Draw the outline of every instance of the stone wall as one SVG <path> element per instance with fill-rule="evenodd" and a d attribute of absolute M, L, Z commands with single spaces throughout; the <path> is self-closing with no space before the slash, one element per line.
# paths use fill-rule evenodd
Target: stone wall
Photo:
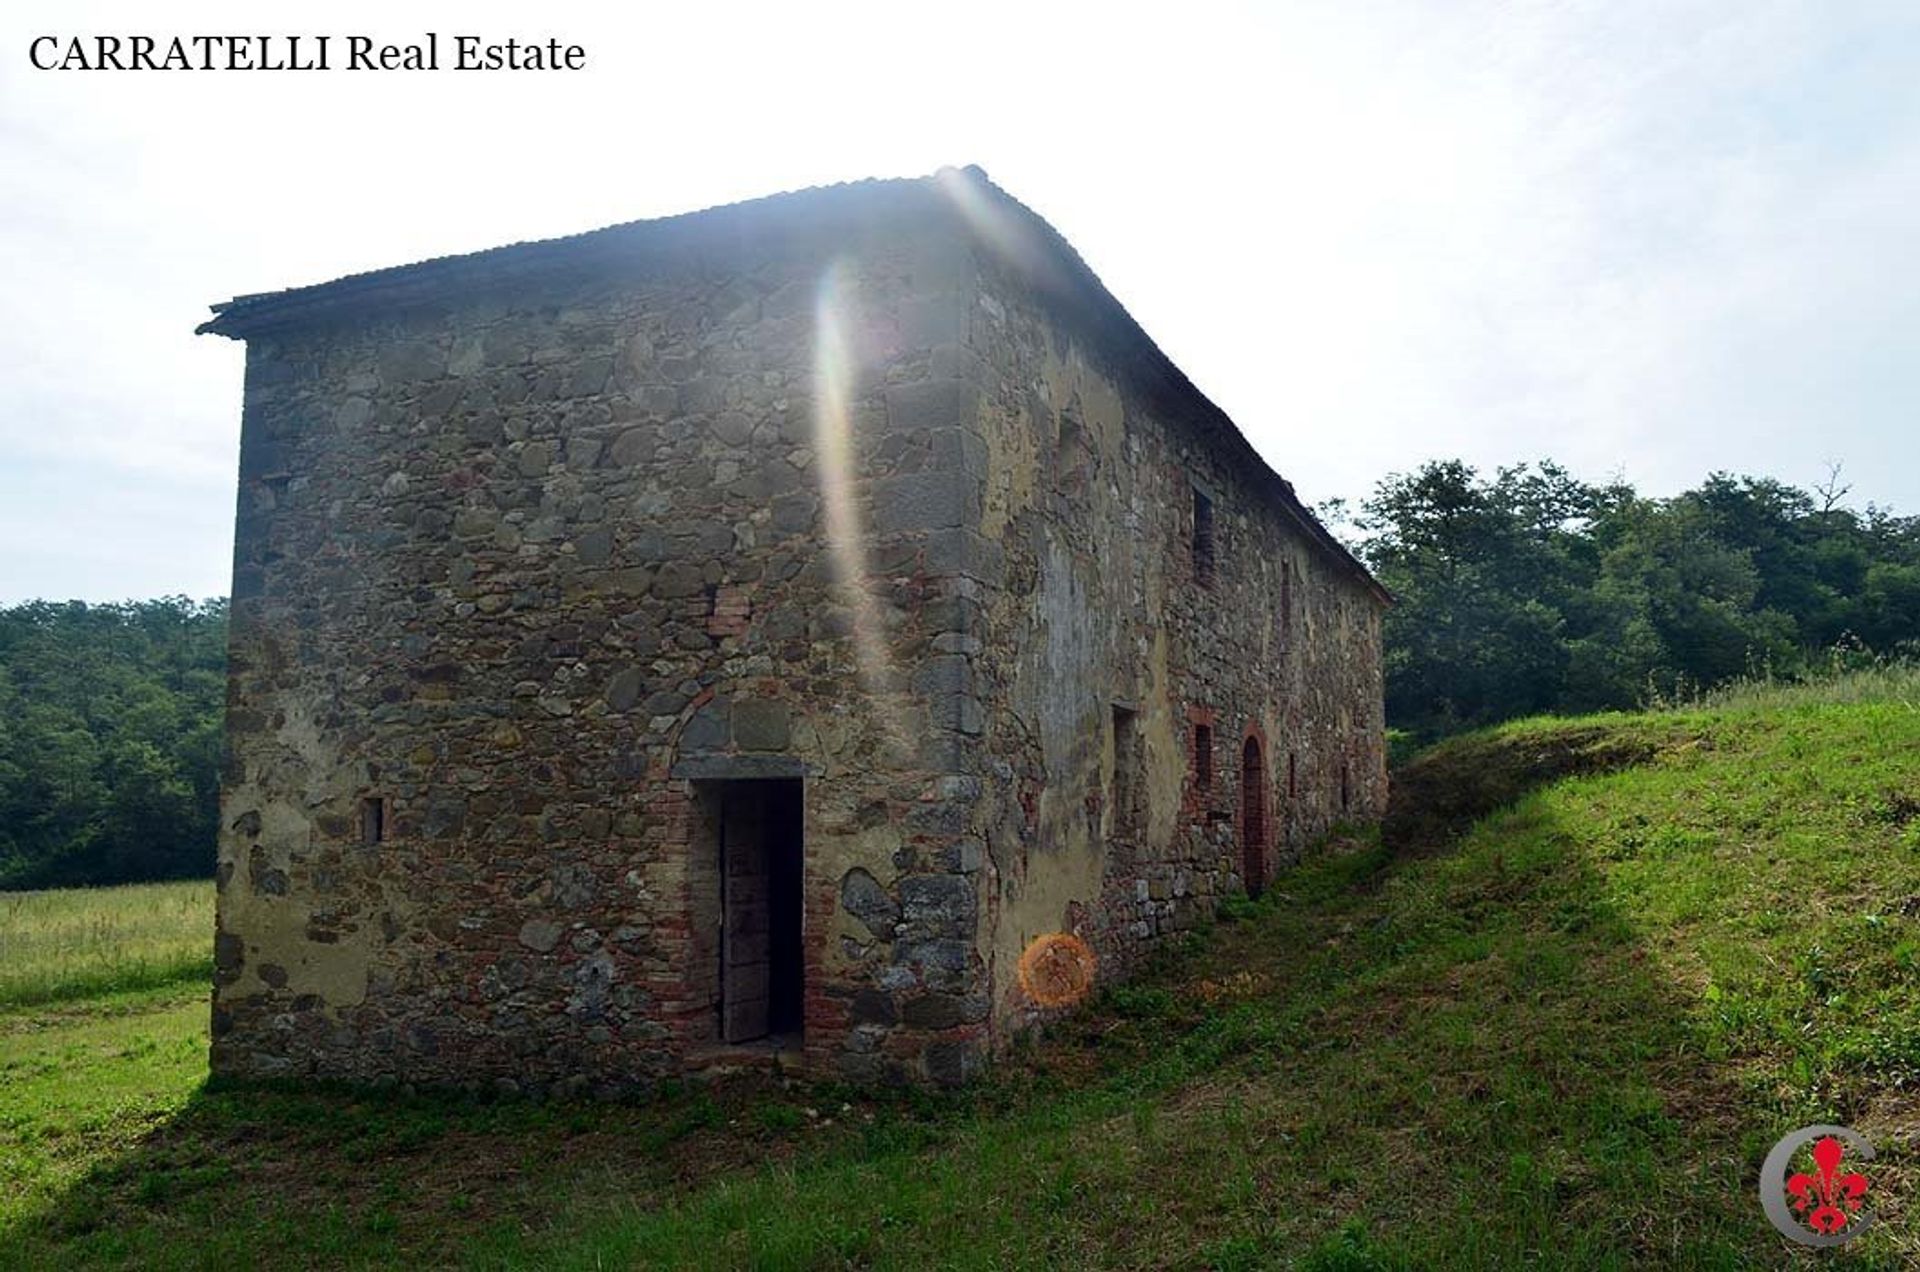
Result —
<path fill-rule="evenodd" d="M 922 183 L 811 194 L 805 216 L 746 205 L 510 272 L 475 265 L 455 286 L 368 283 L 347 302 L 304 304 L 249 328 L 220 859 L 213 1060 L 216 1072 L 611 1092 L 698 1064 L 717 1049 L 720 897 L 715 780 L 805 777 L 805 1051 L 810 1068 L 859 1080 L 962 1080 L 1034 1012 L 1016 986 L 1017 956 L 1038 935 L 1071 930 L 1091 941 L 1109 977 L 1243 883 L 1239 797 L 1243 740 L 1259 739 L 1274 830 L 1262 868 L 1270 875 L 1340 816 L 1375 816 L 1385 796 L 1377 602 L 1252 480 L 1264 471 L 1143 380 L 1139 364 L 1035 289 L 1017 236 L 982 231 L 983 199 Z M 1194 578 L 1193 489 L 1209 491 L 1218 525 L 1213 580 Z M 1194 781 L 1194 724 L 1214 729 L 1211 785 Z"/>
<path fill-rule="evenodd" d="M 973 318 L 973 343 L 988 374 L 980 420 L 990 473 L 981 532 L 1005 547 L 1004 581 L 985 597 L 988 792 L 974 812 L 990 861 L 982 953 L 991 968 L 997 1041 L 1036 1016 L 1014 975 L 1021 951 L 1039 935 L 1069 930 L 1090 942 L 1105 977 L 1121 974 L 1162 937 L 1200 922 L 1223 895 L 1246 887 L 1240 819 L 1244 742 L 1255 739 L 1262 755 L 1268 825 L 1261 871 L 1268 880 L 1338 820 L 1371 821 L 1384 810 L 1386 786 L 1378 597 L 1361 577 L 1329 556 L 1262 486 L 1264 467 L 1181 414 L 1177 395 L 1151 392 L 1138 363 L 1117 358 L 989 254 Z M 1193 547 L 1196 487 L 1211 499 L 1215 524 L 1212 580 L 1199 580 Z M 1199 785 L 1192 749 L 1197 724 L 1212 728 L 1211 784 Z"/>
<path fill-rule="evenodd" d="M 236 550 L 213 1050 L 219 1074 L 321 1074 L 360 1080 L 614 1089 L 681 1067 L 715 1041 L 717 891 L 702 777 L 807 775 L 806 1049 L 811 1064 L 859 1078 L 964 1076 L 976 1062 L 986 1005 L 976 950 L 979 851 L 965 836 L 965 743 L 984 726 L 964 666 L 951 653 L 971 618 L 979 481 L 958 412 L 972 408 L 953 372 L 973 288 L 971 259 L 951 225 L 926 215 L 920 233 L 865 234 L 857 258 L 837 254 L 845 233 L 796 231 L 626 262 L 618 272 L 514 284 L 431 307 L 366 308 L 250 334 Z"/>

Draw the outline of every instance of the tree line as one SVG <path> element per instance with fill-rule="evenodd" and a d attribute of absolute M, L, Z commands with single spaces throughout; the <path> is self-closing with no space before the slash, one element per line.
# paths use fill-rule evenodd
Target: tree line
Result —
<path fill-rule="evenodd" d="M 225 679 L 226 601 L 173 598 L 118 604 L 31 602 L 0 609 L 0 889 L 35 888 L 201 877 L 213 874 Z"/>
<path fill-rule="evenodd" d="M 1386 477 L 1356 509 L 1330 505 L 1329 519 L 1347 528 L 1358 552 L 1398 600 L 1384 624 L 1388 723 L 1422 741 L 1519 715 L 1636 708 L 1751 675 L 1801 676 L 1847 659 L 1920 654 L 1920 518 L 1846 507 L 1837 476 L 1810 492 L 1767 479 L 1718 475 L 1674 498 L 1645 498 L 1624 483 L 1588 484 L 1548 461 L 1482 473 L 1456 460 Z M 173 598 L 105 605 L 37 601 L 0 609 L 0 888 L 49 887 L 208 876 L 213 870 L 226 638 L 226 602 Z"/>
<path fill-rule="evenodd" d="M 1920 654 L 1920 518 L 1846 507 L 1837 469 L 1811 492 L 1770 479 L 1714 474 L 1696 488 L 1669 498 L 1646 498 L 1625 483 L 1587 484 L 1551 462 L 1500 468 L 1488 475 L 1454 459 L 1383 479 L 1357 510 L 1331 504 L 1328 515 L 1352 529 L 1355 549 L 1398 600 L 1384 623 L 1388 722 L 1422 741 L 1520 715 L 1634 708 L 1682 698 L 1748 675 L 1799 678 L 1842 662 Z"/>

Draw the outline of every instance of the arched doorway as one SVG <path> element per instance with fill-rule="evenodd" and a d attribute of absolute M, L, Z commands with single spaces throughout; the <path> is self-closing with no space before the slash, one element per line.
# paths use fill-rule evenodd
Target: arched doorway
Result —
<path fill-rule="evenodd" d="M 1244 742 L 1241 771 L 1241 837 L 1243 860 L 1243 874 L 1249 895 L 1258 896 L 1266 884 L 1267 808 L 1264 762 L 1258 737 L 1248 736 Z"/>

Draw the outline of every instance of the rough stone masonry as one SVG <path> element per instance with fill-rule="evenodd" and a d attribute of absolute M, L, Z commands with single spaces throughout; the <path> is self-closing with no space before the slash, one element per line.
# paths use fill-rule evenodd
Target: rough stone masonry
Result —
<path fill-rule="evenodd" d="M 201 329 L 247 341 L 221 837 L 213 1053 L 215 1072 L 609 1094 L 699 1067 L 767 1053 L 857 1081 L 962 1081 L 1045 1009 L 1022 988 L 1016 965 L 1036 938 L 1073 933 L 1111 979 L 1236 890 L 1257 890 L 1336 821 L 1375 819 L 1385 803 L 1380 618 L 1388 597 L 1040 218 L 972 170 L 819 189 L 233 300 Z"/>

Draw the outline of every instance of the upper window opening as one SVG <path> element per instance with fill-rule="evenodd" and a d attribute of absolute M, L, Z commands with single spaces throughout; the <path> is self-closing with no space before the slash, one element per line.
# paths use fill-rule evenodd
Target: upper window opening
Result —
<path fill-rule="evenodd" d="M 1194 726 L 1193 741 L 1193 769 L 1195 785 L 1203 792 L 1210 790 L 1213 778 L 1213 731 L 1210 725 L 1198 724 Z"/>
<path fill-rule="evenodd" d="M 1211 586 L 1215 576 L 1216 536 L 1213 500 L 1197 488 L 1193 491 L 1193 556 L 1196 580 L 1203 586 Z"/>
<path fill-rule="evenodd" d="M 1070 495 L 1084 494 L 1089 486 L 1093 461 L 1092 447 L 1080 411 L 1077 394 L 1060 416 L 1056 458 L 1058 485 L 1062 493 Z"/>
<path fill-rule="evenodd" d="M 1281 648 L 1285 649 L 1294 637 L 1294 563 L 1290 561 L 1281 561 Z"/>

